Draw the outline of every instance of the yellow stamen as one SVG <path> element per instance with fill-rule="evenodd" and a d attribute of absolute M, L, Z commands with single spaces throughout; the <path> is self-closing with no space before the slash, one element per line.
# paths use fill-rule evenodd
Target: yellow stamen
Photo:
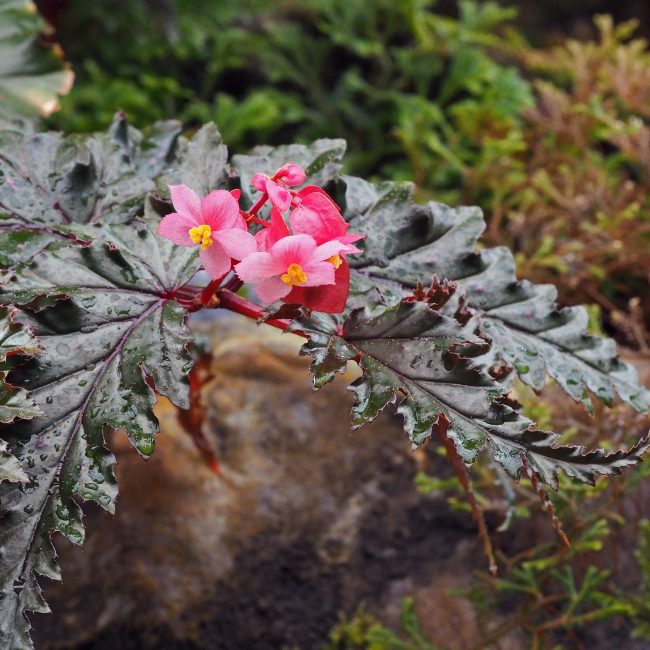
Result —
<path fill-rule="evenodd" d="M 337 269 L 340 267 L 342 263 L 342 259 L 339 255 L 335 255 L 325 260 L 330 263 L 334 266 L 335 269 Z"/>
<path fill-rule="evenodd" d="M 199 244 L 203 250 L 207 249 L 213 242 L 211 235 L 211 226 L 204 224 L 199 226 L 191 228 L 188 233 L 193 242 Z"/>
<path fill-rule="evenodd" d="M 285 274 L 281 275 L 281 279 L 285 284 L 294 286 L 303 284 L 307 281 L 307 276 L 304 272 L 299 264 L 293 263 L 287 268 L 287 272 Z"/>

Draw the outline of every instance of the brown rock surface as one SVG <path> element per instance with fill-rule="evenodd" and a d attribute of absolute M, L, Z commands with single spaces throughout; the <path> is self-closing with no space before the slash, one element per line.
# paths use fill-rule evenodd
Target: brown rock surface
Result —
<path fill-rule="evenodd" d="M 116 517 L 89 508 L 86 522 L 88 534 L 83 550 L 59 543 L 64 582 L 47 584 L 45 591 L 54 615 L 34 617 L 36 646 L 42 650 L 69 648 L 243 649 L 318 648 L 342 613 L 351 614 L 362 600 L 388 624 L 396 624 L 401 598 L 414 594 L 424 630 L 440 648 L 454 650 L 476 647 L 478 632 L 471 605 L 445 595 L 447 588 L 461 586 L 471 570 L 485 563 L 469 516 L 451 512 L 444 499 L 418 494 L 413 481 L 419 457 L 411 453 L 398 421 L 388 414 L 351 435 L 349 425 L 350 396 L 341 380 L 319 392 L 312 392 L 305 359 L 296 354 L 300 342 L 290 335 L 281 337 L 269 328 L 256 329 L 236 318 L 210 325 L 220 333 L 215 346 L 214 379 L 205 391 L 209 417 L 203 430 L 216 440 L 224 478 L 212 476 L 188 437 L 180 432 L 174 408 L 164 400 L 158 404 L 162 427 L 154 457 L 144 464 L 119 432 L 114 437 L 121 493 Z M 442 460 L 438 473 L 450 471 Z"/>

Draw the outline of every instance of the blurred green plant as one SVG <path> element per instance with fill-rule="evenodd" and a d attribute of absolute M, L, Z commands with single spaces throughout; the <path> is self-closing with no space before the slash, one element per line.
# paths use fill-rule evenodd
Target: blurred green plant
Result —
<path fill-rule="evenodd" d="M 634 37 L 636 24 L 631 22 L 615 26 L 609 17 L 596 17 L 597 38 L 587 42 L 571 41 L 545 52 L 522 47 L 517 53 L 521 64 L 534 79 L 536 107 L 525 112 L 518 135 L 509 135 L 524 145 L 503 158 L 500 166 L 478 164 L 466 171 L 460 201 L 479 201 L 491 215 L 487 240 L 514 246 L 523 275 L 542 281 L 562 281 L 564 301 L 588 301 L 600 306 L 606 329 L 618 332 L 619 339 L 641 350 L 649 349 L 650 299 L 647 289 L 647 254 L 650 236 L 650 51 L 645 40 Z"/>
<path fill-rule="evenodd" d="M 642 464 L 620 481 L 599 481 L 594 487 L 578 484 L 565 477 L 560 480 L 559 490 L 551 495 L 553 506 L 571 542 L 568 549 L 558 537 L 550 534 L 542 513 L 537 492 L 529 480 L 522 480 L 514 487 L 492 463 L 485 462 L 472 465 L 472 489 L 478 503 L 492 524 L 499 574 L 496 578 L 486 571 L 476 574 L 471 587 L 454 593 L 472 601 L 486 648 L 491 647 L 514 631 L 525 631 L 531 648 L 562 647 L 581 647 L 587 633 L 602 620 L 608 631 L 617 629 L 621 639 L 629 635 L 650 640 L 650 523 L 642 521 L 638 527 L 630 513 L 643 511 L 643 484 L 650 476 L 650 467 Z M 635 414 L 620 406 L 609 412 L 597 407 L 594 419 L 588 419 L 572 404 L 552 392 L 541 400 L 528 388 L 518 384 L 516 394 L 526 415 L 563 433 L 562 444 L 579 441 L 594 445 L 615 430 L 647 430 L 649 417 Z M 421 493 L 444 496 L 451 507 L 460 511 L 470 511 L 462 487 L 456 478 L 441 478 L 422 471 L 416 476 L 416 484 Z M 636 556 L 638 569 L 620 564 L 637 543 L 640 539 Z M 442 453 L 442 449 L 432 449 L 428 453 Z"/>
<path fill-rule="evenodd" d="M 127 0 L 115 11 L 112 3 L 83 3 L 76 0 L 59 19 L 59 31 L 80 71 L 77 87 L 50 124 L 67 131 L 88 131 L 107 127 L 115 110 L 125 110 L 133 123 L 143 125 L 165 117 L 179 118 L 189 127 L 214 118 L 235 151 L 265 141 L 274 144 L 291 139 L 307 141 L 326 136 L 346 137 L 354 155 L 348 163 L 351 171 L 414 179 L 419 184 L 455 185 L 463 168 L 474 160 L 478 143 L 466 137 L 469 122 L 492 123 L 496 133 L 506 132 L 523 109 L 533 104 L 530 86 L 515 69 L 498 62 L 492 54 L 505 46 L 499 34 L 516 13 L 491 2 L 460 1 L 457 19 L 433 13 L 433 0 L 380 1 L 369 3 L 359 0 L 286 0 L 271 7 L 257 0 L 207 2 Z M 432 152 L 438 161 L 434 172 L 423 156 Z"/>
<path fill-rule="evenodd" d="M 650 521 L 642 520 L 640 527 L 640 540 L 639 547 L 635 554 L 640 571 L 641 583 L 639 594 L 626 597 L 624 601 L 627 609 L 626 613 L 634 623 L 633 636 L 639 638 L 650 640 Z"/>
<path fill-rule="evenodd" d="M 422 634 L 418 618 L 415 612 L 413 598 L 408 597 L 403 600 L 400 618 L 400 629 L 396 631 L 389 628 L 380 623 L 375 617 L 368 613 L 364 605 L 360 605 L 354 615 L 349 618 L 343 618 L 339 624 L 331 630 L 328 641 L 320 650 L 436 650 L 435 646 L 430 643 Z"/>
<path fill-rule="evenodd" d="M 529 634 L 529 648 L 564 647 L 563 641 L 581 648 L 580 633 L 585 627 L 598 621 L 609 621 L 616 616 L 626 617 L 633 624 L 632 637 L 650 640 L 650 520 L 640 521 L 640 544 L 636 555 L 641 581 L 639 591 L 631 594 L 611 585 L 611 571 L 583 561 L 586 553 L 599 554 L 605 552 L 612 532 L 605 518 L 596 517 L 581 523 L 579 532 L 571 549 L 558 552 L 553 543 L 547 540 L 535 547 L 509 558 L 501 578 L 480 574 L 470 589 L 457 591 L 455 595 L 470 599 L 479 618 L 479 627 L 483 636 L 480 647 L 498 647 L 499 641 L 515 630 L 524 630 Z M 412 596 L 403 600 L 399 631 L 395 631 L 382 624 L 361 605 L 351 617 L 342 619 L 332 630 L 322 650 L 435 650 L 436 646 L 423 637 Z M 417 481 L 422 491 L 455 488 L 451 482 L 426 483 L 431 477 L 421 474 Z M 605 482 L 594 488 L 580 486 L 581 498 L 589 500 L 609 490 Z M 510 610 L 510 615 L 505 620 L 501 614 Z"/>

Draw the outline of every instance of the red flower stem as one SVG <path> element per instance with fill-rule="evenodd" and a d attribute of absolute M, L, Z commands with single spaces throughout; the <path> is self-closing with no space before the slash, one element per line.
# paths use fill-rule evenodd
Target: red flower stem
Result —
<path fill-rule="evenodd" d="M 257 217 L 252 215 L 244 210 L 240 210 L 240 214 L 245 220 L 247 224 L 253 223 L 264 226 L 268 226 L 268 221 Z"/>
<path fill-rule="evenodd" d="M 258 320 L 265 317 L 259 305 L 239 296 L 228 289 L 223 288 L 218 291 L 216 295 L 219 301 L 218 306 L 243 315 L 253 319 Z M 285 331 L 289 328 L 291 321 L 282 319 L 267 319 L 264 323 Z M 294 333 L 307 338 L 305 334 L 299 331 L 294 331 Z"/>
<path fill-rule="evenodd" d="M 222 288 L 231 291 L 235 293 L 242 287 L 244 283 L 239 278 L 236 274 L 233 274 L 229 280 L 224 284 Z"/>
<path fill-rule="evenodd" d="M 265 192 L 260 198 L 256 204 L 248 211 L 248 216 L 252 217 L 257 214 L 266 202 L 268 198 L 268 194 Z"/>
<path fill-rule="evenodd" d="M 213 279 L 201 292 L 200 301 L 203 306 L 207 305 L 214 294 L 220 286 L 224 276 L 217 279 Z"/>
<path fill-rule="evenodd" d="M 209 306 L 210 301 L 220 286 L 227 274 L 220 278 L 213 280 L 202 290 L 200 298 L 200 304 L 203 306 Z M 222 289 L 227 289 L 233 292 L 237 292 L 244 284 L 234 273 L 227 282 L 223 284 Z"/>

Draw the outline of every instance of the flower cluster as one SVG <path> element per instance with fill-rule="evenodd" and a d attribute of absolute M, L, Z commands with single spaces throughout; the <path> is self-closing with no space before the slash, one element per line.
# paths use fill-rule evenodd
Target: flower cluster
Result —
<path fill-rule="evenodd" d="M 226 277 L 232 268 L 242 282 L 252 284 L 259 299 L 266 304 L 281 300 L 290 304 L 303 305 L 317 311 L 339 313 L 344 309 L 349 290 L 349 268 L 345 256 L 360 251 L 354 244 L 364 235 L 348 233 L 348 225 L 334 201 L 319 187 L 307 186 L 294 190 L 307 179 L 304 170 L 291 162 L 280 168 L 271 178 L 261 172 L 254 175 L 251 184 L 263 194 L 259 202 L 248 212 L 241 210 L 239 204 L 240 191 L 215 190 L 201 199 L 186 185 L 170 186 L 172 203 L 176 211 L 163 218 L 158 229 L 160 235 L 179 245 L 200 247 L 200 256 L 204 269 L 217 281 Z M 272 207 L 268 221 L 255 216 L 268 200 Z M 248 229 L 254 223 L 260 229 L 253 235 Z"/>

